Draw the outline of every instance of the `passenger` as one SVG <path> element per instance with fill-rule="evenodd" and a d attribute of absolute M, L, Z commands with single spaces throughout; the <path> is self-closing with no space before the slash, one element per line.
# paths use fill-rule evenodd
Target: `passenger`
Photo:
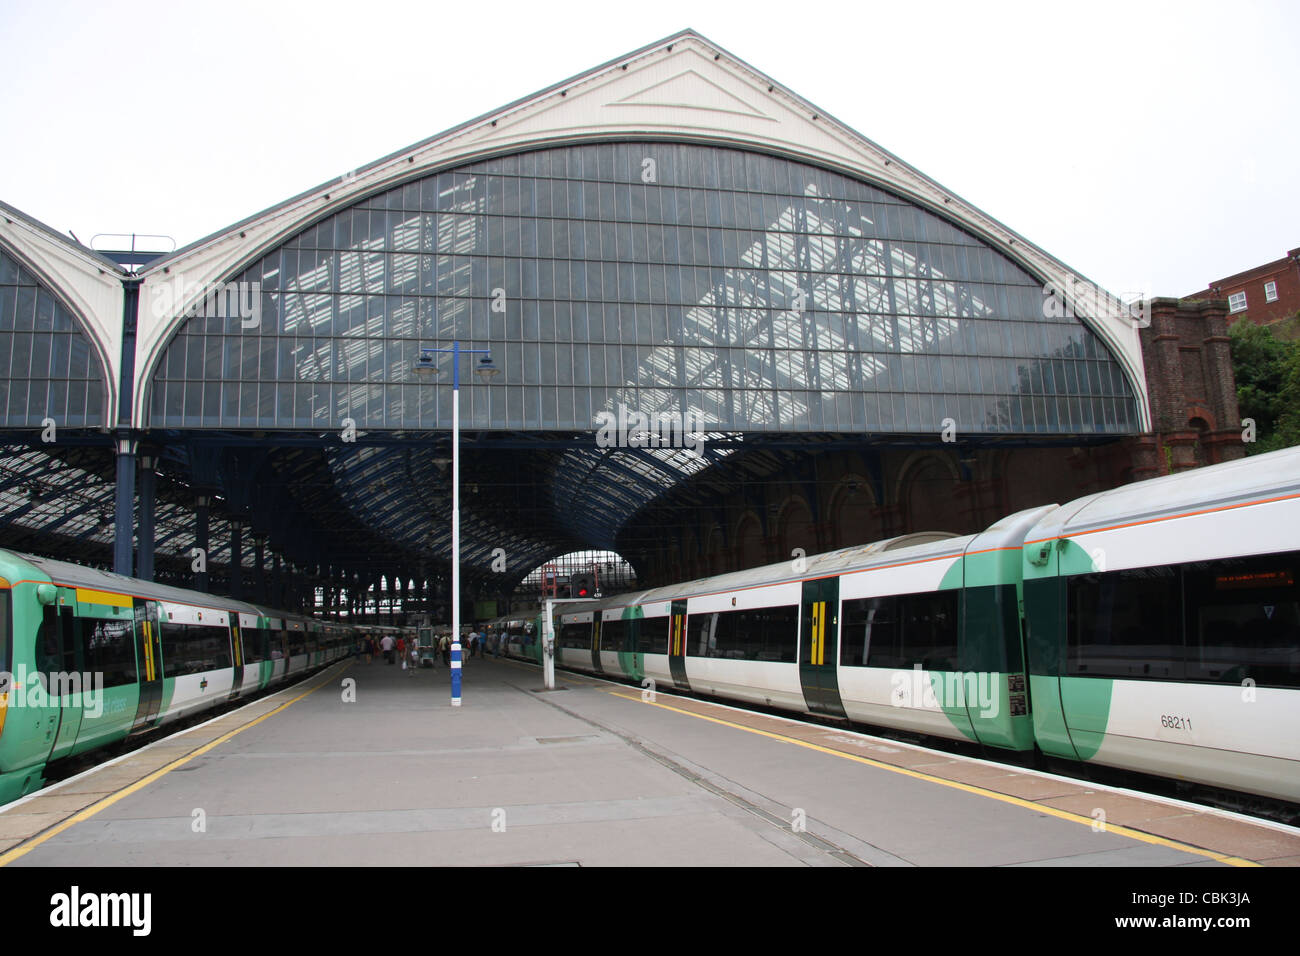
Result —
<path fill-rule="evenodd" d="M 408 669 L 409 676 L 414 676 L 416 671 L 420 664 L 420 650 L 417 642 L 412 641 L 408 649 L 409 664 Z"/>
<path fill-rule="evenodd" d="M 385 635 L 380 642 L 386 663 L 390 664 L 394 664 L 394 648 L 395 642 L 391 635 Z"/>
<path fill-rule="evenodd" d="M 439 649 L 444 661 L 444 665 L 449 667 L 450 663 L 450 639 L 448 634 L 443 634 L 439 640 Z"/>

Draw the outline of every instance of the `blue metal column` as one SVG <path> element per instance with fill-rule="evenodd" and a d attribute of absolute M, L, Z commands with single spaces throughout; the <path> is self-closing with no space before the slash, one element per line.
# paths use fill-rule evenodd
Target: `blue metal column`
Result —
<path fill-rule="evenodd" d="M 136 442 L 125 429 L 118 433 L 117 446 L 114 543 L 114 572 L 130 577 L 134 573 L 133 554 Z"/>
<path fill-rule="evenodd" d="M 155 544 L 156 458 L 147 454 L 140 457 L 139 496 L 139 516 L 137 568 L 137 575 L 140 580 L 153 581 L 155 570 Z"/>
<path fill-rule="evenodd" d="M 462 648 L 457 635 L 453 634 L 452 637 L 450 666 L 451 670 L 451 706 L 456 707 L 461 706 L 462 669 L 463 665 L 462 656 Z"/>
<path fill-rule="evenodd" d="M 117 416 L 116 467 L 114 546 L 114 571 L 130 577 L 134 571 L 133 555 L 136 441 L 130 431 L 134 390 L 135 347 L 138 315 L 140 278 L 122 279 L 123 289 L 122 339 Z"/>

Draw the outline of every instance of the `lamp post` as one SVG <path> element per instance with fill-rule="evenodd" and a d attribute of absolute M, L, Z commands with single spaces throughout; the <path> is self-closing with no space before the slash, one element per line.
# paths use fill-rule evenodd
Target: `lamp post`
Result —
<path fill-rule="evenodd" d="M 492 361 L 489 350 L 462 349 L 457 341 L 448 349 L 421 348 L 419 358 L 415 366 L 415 372 L 427 381 L 439 372 L 434 355 L 444 353 L 452 354 L 453 416 L 452 441 L 452 637 L 452 707 L 461 705 L 460 614 L 459 487 L 459 359 L 462 353 L 480 353 L 484 355 L 474 370 L 485 384 L 500 371 Z"/>

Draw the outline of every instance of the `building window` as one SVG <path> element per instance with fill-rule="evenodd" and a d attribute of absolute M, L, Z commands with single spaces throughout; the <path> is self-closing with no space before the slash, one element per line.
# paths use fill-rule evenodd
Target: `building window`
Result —
<path fill-rule="evenodd" d="M 1278 297 L 1276 283 L 1275 281 L 1268 281 L 1264 287 L 1266 302 L 1272 302 L 1276 301 Z"/>
<path fill-rule="evenodd" d="M 1240 292 L 1232 293 L 1229 297 L 1230 312 L 1235 313 L 1245 310 L 1247 306 L 1246 292 Z"/>

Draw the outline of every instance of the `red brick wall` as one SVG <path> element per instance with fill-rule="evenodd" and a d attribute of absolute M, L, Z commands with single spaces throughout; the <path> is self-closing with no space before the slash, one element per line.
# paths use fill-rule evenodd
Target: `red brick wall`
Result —
<path fill-rule="evenodd" d="M 1270 324 L 1300 312 L 1300 248 L 1288 251 L 1287 257 L 1212 283 L 1208 288 L 1189 297 L 1195 299 L 1229 299 L 1233 293 L 1246 292 L 1247 306 L 1244 312 L 1228 313 L 1229 325 L 1244 317 L 1260 325 Z M 1278 299 L 1267 303 L 1265 286 L 1270 281 L 1275 282 Z"/>

